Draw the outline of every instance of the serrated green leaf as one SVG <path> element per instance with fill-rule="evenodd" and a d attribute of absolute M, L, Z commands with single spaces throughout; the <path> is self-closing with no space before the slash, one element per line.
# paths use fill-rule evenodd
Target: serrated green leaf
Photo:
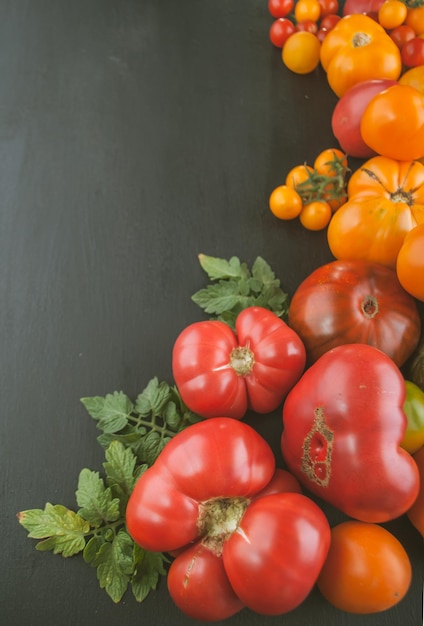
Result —
<path fill-rule="evenodd" d="M 255 260 L 252 266 L 252 277 L 253 277 L 265 285 L 275 281 L 276 279 L 275 274 L 269 265 L 262 257 L 258 256 Z M 278 286 L 280 282 L 277 278 Z"/>
<path fill-rule="evenodd" d="M 112 493 L 110 488 L 105 486 L 103 479 L 99 477 L 99 473 L 84 468 L 80 473 L 76 495 L 77 502 L 80 507 L 79 514 L 93 526 L 98 528 L 102 523 L 116 521 L 119 517 L 120 513 L 119 502 L 119 498 L 113 498 Z"/>
<path fill-rule="evenodd" d="M 85 562 L 89 564 L 93 562 L 102 546 L 106 541 L 103 535 L 95 535 L 87 542 L 83 552 L 83 557 Z"/>
<path fill-rule="evenodd" d="M 107 460 L 103 464 L 106 474 L 106 482 L 109 487 L 115 486 L 119 486 L 120 492 L 128 498 L 134 486 L 134 471 L 137 459 L 135 455 L 130 448 L 126 448 L 120 441 L 112 441 L 105 454 Z"/>
<path fill-rule="evenodd" d="M 230 311 L 239 303 L 240 297 L 239 289 L 237 283 L 220 281 L 219 283 L 209 285 L 205 288 L 198 291 L 192 297 L 193 302 L 202 308 L 207 314 L 220 314 L 226 311 Z"/>
<path fill-rule="evenodd" d="M 232 278 L 240 278 L 243 274 L 240 261 L 237 257 L 231 257 L 229 261 L 223 259 L 210 256 L 203 254 L 199 254 L 198 257 L 201 267 L 207 274 L 211 280 L 227 279 Z"/>
<path fill-rule="evenodd" d="M 157 432 L 152 430 L 144 437 L 140 440 L 140 444 L 138 452 L 139 457 L 143 459 L 148 465 L 152 465 L 160 453 L 166 443 L 161 435 Z"/>
<path fill-rule="evenodd" d="M 181 423 L 181 416 L 178 411 L 177 407 L 173 401 L 169 401 L 165 409 L 164 416 L 165 421 L 170 428 L 177 431 Z"/>
<path fill-rule="evenodd" d="M 62 505 L 53 505 L 47 502 L 44 509 L 34 509 L 23 511 L 18 514 L 18 522 L 28 531 L 28 537 L 38 539 L 45 539 L 45 541 L 40 542 L 35 546 L 39 550 L 52 550 L 56 554 L 61 554 L 65 557 L 71 556 L 80 552 L 85 548 L 86 536 L 90 531 L 90 524 L 78 514 Z"/>
<path fill-rule="evenodd" d="M 138 396 L 136 400 L 135 411 L 144 417 L 152 416 L 160 416 L 170 398 L 171 390 L 168 384 L 163 381 L 159 382 L 158 378 L 155 377 L 150 380 L 146 387 Z"/>
<path fill-rule="evenodd" d="M 134 568 L 133 559 L 133 541 L 126 531 L 122 530 L 117 533 L 112 542 L 105 542 L 100 548 L 92 562 L 93 566 L 97 567 L 97 577 L 101 588 L 104 588 L 113 601 L 117 603 L 121 600 L 127 588 Z"/>
<path fill-rule="evenodd" d="M 131 581 L 133 594 L 138 602 L 142 602 L 152 590 L 156 590 L 160 575 L 165 577 L 166 571 L 164 565 L 166 560 L 163 554 L 150 552 L 146 551 L 136 545 L 134 547 L 134 573 Z"/>
<path fill-rule="evenodd" d="M 98 421 L 98 427 L 105 432 L 112 433 L 121 431 L 127 424 L 134 407 L 130 399 L 122 392 L 115 391 L 113 394 L 108 394 L 104 397 L 99 396 L 82 398 L 81 401 L 91 416 Z"/>

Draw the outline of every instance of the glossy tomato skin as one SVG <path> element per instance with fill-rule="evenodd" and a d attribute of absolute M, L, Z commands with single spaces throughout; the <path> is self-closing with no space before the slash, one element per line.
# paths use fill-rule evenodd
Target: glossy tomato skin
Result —
<path fill-rule="evenodd" d="M 400 282 L 406 291 L 419 300 L 424 301 L 424 223 L 415 227 L 406 235 L 396 260 L 396 270 L 398 278 Z"/>
<path fill-rule="evenodd" d="M 240 524 L 240 532 L 233 533 L 224 545 L 223 556 L 224 566 L 231 584 L 238 597 L 255 612 L 266 615 L 275 615 L 288 612 L 300 605 L 312 590 L 327 555 L 330 543 L 330 531 L 328 522 L 323 512 L 313 501 L 303 495 L 295 493 L 281 493 L 264 497 L 254 501 L 247 510 Z"/>
<path fill-rule="evenodd" d="M 300 339 L 292 329 L 272 312 L 261 307 L 248 307 L 237 316 L 235 332 L 222 321 L 197 322 L 184 329 L 175 342 L 172 360 L 173 375 L 183 401 L 192 411 L 205 418 L 224 415 L 238 419 L 243 417 L 248 408 L 258 413 L 266 413 L 276 409 L 303 371 L 306 358 L 304 346 Z"/>
<path fill-rule="evenodd" d="M 403 410 L 405 387 L 402 374 L 390 358 L 376 348 L 363 344 L 349 344 L 332 349 L 326 353 L 308 369 L 287 397 L 283 409 L 283 432 L 281 442 L 282 453 L 288 468 L 307 489 L 354 519 L 366 522 L 378 523 L 397 518 L 409 509 L 418 495 L 420 482 L 417 466 L 413 458 L 399 446 L 406 430 L 406 418 Z"/>
<path fill-rule="evenodd" d="M 343 260 L 331 262 L 314 270 L 298 287 L 291 300 L 289 311 L 289 324 L 301 338 L 305 346 L 309 363 L 316 361 L 320 356 L 332 348 L 347 343 L 364 343 L 378 348 L 387 354 L 399 367 L 403 365 L 418 345 L 421 328 L 420 316 L 414 298 L 403 289 L 394 270 L 380 264 L 359 260 Z"/>
<path fill-rule="evenodd" d="M 371 79 L 358 83 L 349 89 L 338 101 L 333 111 L 331 123 L 333 133 L 343 150 L 349 155 L 358 158 L 369 158 L 376 154 L 363 140 L 360 130 L 360 126 L 362 115 L 371 98 L 390 86 L 396 84 L 396 81 L 387 79 Z"/>
<path fill-rule="evenodd" d="M 245 606 L 266 614 L 288 611 L 308 594 L 316 580 L 328 550 L 330 531 L 326 517 L 316 504 L 300 493 L 300 485 L 286 470 L 276 469 L 274 456 L 268 443 L 252 428 L 239 420 L 219 417 L 213 420 L 205 420 L 188 427 L 168 442 L 153 465 L 141 475 L 129 499 L 126 514 L 127 529 L 134 541 L 145 549 L 176 554 L 168 575 L 168 589 L 177 606 L 191 617 L 205 621 L 213 621 L 227 618 Z M 282 585 L 289 585 L 290 598 Z M 275 548 L 285 547 L 284 552 Z"/>
<path fill-rule="evenodd" d="M 347 0 L 344 4 L 342 14 L 344 16 L 352 14 L 368 14 L 376 15 L 379 9 L 386 0 Z"/>

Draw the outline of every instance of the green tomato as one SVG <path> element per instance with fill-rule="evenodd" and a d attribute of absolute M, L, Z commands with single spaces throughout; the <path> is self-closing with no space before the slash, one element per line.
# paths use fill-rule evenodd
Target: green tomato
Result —
<path fill-rule="evenodd" d="M 400 445 L 412 455 L 424 445 L 424 392 L 413 382 L 405 380 L 406 392 L 406 397 L 403 408 L 407 418 L 407 427 L 402 441 Z"/>

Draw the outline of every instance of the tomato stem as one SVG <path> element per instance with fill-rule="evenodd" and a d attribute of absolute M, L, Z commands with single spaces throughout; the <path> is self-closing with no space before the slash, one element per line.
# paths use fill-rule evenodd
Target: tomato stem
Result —
<path fill-rule="evenodd" d="M 200 534 L 203 538 L 202 543 L 216 554 L 221 555 L 224 542 L 238 529 L 240 522 L 250 502 L 248 498 L 243 497 L 223 498 L 215 498 L 199 504 L 199 514 L 197 524 Z"/>
<path fill-rule="evenodd" d="M 247 376 L 252 372 L 255 362 L 254 358 L 254 354 L 248 346 L 234 348 L 231 352 L 230 357 L 230 365 L 238 376 Z"/>
<path fill-rule="evenodd" d="M 368 319 L 373 319 L 377 315 L 379 310 L 378 301 L 373 295 L 368 295 L 363 301 L 361 305 L 361 309 L 364 315 Z"/>

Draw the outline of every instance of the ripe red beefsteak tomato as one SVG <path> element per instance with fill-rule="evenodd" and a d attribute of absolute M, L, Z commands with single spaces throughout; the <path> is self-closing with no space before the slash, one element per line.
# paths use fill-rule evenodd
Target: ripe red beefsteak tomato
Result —
<path fill-rule="evenodd" d="M 363 344 L 348 344 L 333 349 L 322 356 L 308 369 L 286 398 L 283 409 L 283 432 L 281 442 L 282 453 L 289 469 L 307 489 L 353 518 L 366 522 L 380 523 L 394 519 L 407 512 L 418 496 L 420 483 L 417 465 L 411 455 L 400 446 L 408 422 L 403 409 L 406 392 L 403 376 L 391 359 L 377 348 Z"/>
<path fill-rule="evenodd" d="M 304 346 L 297 334 L 286 323 L 270 310 L 260 307 L 248 307 L 237 316 L 235 333 L 225 322 L 215 320 L 198 322 L 190 325 L 181 332 L 174 345 L 172 359 L 173 376 L 183 401 L 190 410 L 205 418 L 224 416 L 241 419 L 249 408 L 258 413 L 267 413 L 276 409 L 303 372 L 306 358 Z"/>
<path fill-rule="evenodd" d="M 293 296 L 289 309 L 289 324 L 301 338 L 306 348 L 308 362 L 312 363 L 327 351 L 339 345 L 350 343 L 362 343 L 371 345 L 385 352 L 399 367 L 403 365 L 418 345 L 421 328 L 421 322 L 417 305 L 413 297 L 402 288 L 394 270 L 383 265 L 362 260 L 336 260 L 316 269 L 300 284 Z"/>

